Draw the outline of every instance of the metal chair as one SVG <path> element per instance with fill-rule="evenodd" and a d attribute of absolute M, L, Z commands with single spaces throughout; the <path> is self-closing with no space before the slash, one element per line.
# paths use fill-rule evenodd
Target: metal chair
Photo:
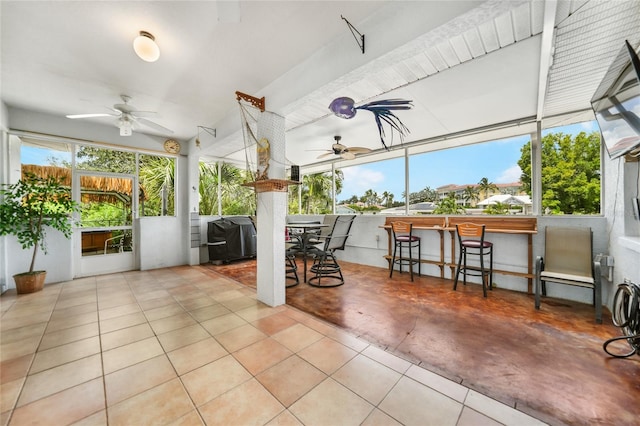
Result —
<path fill-rule="evenodd" d="M 285 254 L 285 287 L 287 288 L 295 286 L 299 284 L 299 278 L 297 272 L 297 265 L 295 257 L 298 251 L 295 245 L 290 243 L 286 243 L 288 247 L 287 248 Z"/>
<path fill-rule="evenodd" d="M 393 221 L 391 225 L 394 243 L 394 248 L 392 258 L 390 264 L 390 279 L 393 275 L 394 267 L 395 263 L 399 265 L 399 271 L 402 272 L 402 266 L 407 265 L 410 271 L 411 281 L 413 281 L 413 265 L 418 264 L 418 275 L 421 275 L 421 238 L 413 235 L 413 224 L 400 221 Z M 418 257 L 414 259 L 413 254 L 413 248 L 418 248 Z M 403 257 L 403 249 L 408 250 L 409 258 Z"/>
<path fill-rule="evenodd" d="M 315 275 L 308 279 L 308 284 L 317 287 L 332 287 L 339 286 L 344 284 L 344 278 L 339 265 L 335 256 L 335 251 L 344 249 L 355 215 L 338 216 L 332 229 L 331 233 L 324 238 L 325 241 L 322 249 L 315 247 L 308 252 L 314 256 L 314 263 L 310 268 L 310 272 Z"/>
<path fill-rule="evenodd" d="M 466 285 L 466 279 L 467 275 L 476 276 L 480 276 L 483 289 L 483 296 L 487 298 L 487 287 L 492 291 L 493 263 L 493 244 L 485 240 L 485 225 L 471 223 L 456 224 L 456 230 L 460 249 L 460 253 L 457 265 L 453 289 L 456 290 L 460 272 L 463 272 L 463 284 Z M 468 266 L 467 261 L 467 255 L 474 255 L 479 257 L 480 266 Z M 489 269 L 485 268 L 485 263 L 484 258 L 489 255 Z"/>
<path fill-rule="evenodd" d="M 588 227 L 581 228 L 575 227 L 545 227 L 545 249 L 544 256 L 536 258 L 535 275 L 535 308 L 540 310 L 541 294 L 546 296 L 546 283 L 551 282 L 593 289 L 593 303 L 595 307 L 597 323 L 602 323 L 602 299 L 601 276 L 601 264 L 593 259 L 592 242 L 592 230 Z"/>

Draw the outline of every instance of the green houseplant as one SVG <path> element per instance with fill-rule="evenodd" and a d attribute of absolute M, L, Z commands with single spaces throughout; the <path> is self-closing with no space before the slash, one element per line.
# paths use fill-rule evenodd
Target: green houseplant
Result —
<path fill-rule="evenodd" d="M 62 184 L 62 180 L 53 176 L 45 177 L 40 177 L 32 173 L 26 173 L 24 177 L 16 183 L 5 185 L 0 191 L 0 235 L 14 235 L 24 250 L 34 248 L 28 272 L 13 275 L 18 293 L 28 293 L 42 290 L 47 271 L 34 271 L 36 256 L 39 248 L 47 254 L 46 235 L 47 228 L 51 228 L 62 232 L 66 238 L 70 238 L 72 233 L 72 225 L 70 215 L 75 211 L 79 211 L 79 205 L 72 199 L 70 190 Z"/>

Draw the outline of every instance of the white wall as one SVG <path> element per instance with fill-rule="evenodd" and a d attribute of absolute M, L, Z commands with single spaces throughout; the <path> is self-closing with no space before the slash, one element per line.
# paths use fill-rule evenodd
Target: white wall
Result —
<path fill-rule="evenodd" d="M 605 153 L 604 170 L 605 182 L 604 195 L 604 211 L 607 223 L 609 254 L 613 256 L 615 262 L 612 288 L 607 301 L 608 306 L 612 306 L 612 299 L 618 284 L 622 283 L 625 278 L 640 284 L 640 221 L 634 218 L 631 203 L 631 198 L 640 196 L 638 189 L 640 185 L 640 165 L 639 161 L 631 162 L 625 162 L 624 157 L 609 161 Z"/>

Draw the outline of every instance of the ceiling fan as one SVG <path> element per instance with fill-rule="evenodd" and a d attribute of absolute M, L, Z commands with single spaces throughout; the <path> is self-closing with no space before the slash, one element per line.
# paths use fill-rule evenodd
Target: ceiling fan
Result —
<path fill-rule="evenodd" d="M 349 160 L 356 158 L 356 154 L 365 153 L 371 152 L 371 149 L 363 147 L 348 147 L 340 143 L 341 136 L 334 136 L 335 143 L 332 145 L 332 149 L 321 155 L 316 158 L 321 159 L 331 155 L 337 155 L 344 159 Z"/>
<path fill-rule="evenodd" d="M 167 128 L 145 118 L 144 117 L 156 114 L 154 111 L 140 111 L 130 104 L 131 97 L 126 95 L 121 95 L 122 102 L 112 106 L 113 113 L 92 113 L 67 115 L 66 117 L 72 119 L 80 119 L 100 117 L 116 117 L 115 125 L 120 129 L 120 136 L 131 136 L 134 126 L 140 124 L 165 134 L 171 134 L 174 132 Z"/>

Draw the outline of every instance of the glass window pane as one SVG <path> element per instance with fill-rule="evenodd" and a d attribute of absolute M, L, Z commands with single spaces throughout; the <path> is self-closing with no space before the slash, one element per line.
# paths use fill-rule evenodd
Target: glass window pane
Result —
<path fill-rule="evenodd" d="M 337 213 L 348 213 L 352 211 L 366 213 L 389 213 L 389 209 L 396 209 L 404 205 L 404 192 L 405 188 L 404 175 L 404 157 L 387 160 L 360 165 L 341 168 L 342 177 L 341 181 L 336 180 L 337 192 Z"/>
<path fill-rule="evenodd" d="M 541 173 L 542 187 L 542 213 L 554 215 L 561 214 L 600 214 L 600 195 L 601 191 L 600 136 L 596 121 L 591 121 L 567 126 L 545 129 L 542 133 L 542 169 Z"/>
<path fill-rule="evenodd" d="M 524 157 L 530 159 L 529 135 L 506 139 L 481 143 L 415 155 L 410 157 L 410 212 L 414 214 L 514 214 L 519 213 L 530 214 L 532 209 L 531 200 L 521 182 L 523 174 L 518 162 Z"/>
<path fill-rule="evenodd" d="M 175 158 L 142 154 L 139 157 L 139 211 L 140 217 L 147 216 L 175 216 Z"/>
<path fill-rule="evenodd" d="M 231 164 L 222 163 L 219 177 L 218 163 L 209 163 L 201 162 L 199 174 L 199 195 L 200 199 L 199 204 L 199 210 L 201 215 L 251 215 L 255 214 L 256 209 L 254 188 L 242 186 L 243 183 L 251 180 L 247 172 Z M 221 188 L 220 204 L 219 202 L 218 185 L 219 181 Z M 223 209 L 219 213 L 219 204 Z"/>
<path fill-rule="evenodd" d="M 129 174 L 135 173 L 135 153 L 130 152 L 92 146 L 78 146 L 76 154 L 76 168 L 82 170 L 100 171 L 107 172 Z"/>

